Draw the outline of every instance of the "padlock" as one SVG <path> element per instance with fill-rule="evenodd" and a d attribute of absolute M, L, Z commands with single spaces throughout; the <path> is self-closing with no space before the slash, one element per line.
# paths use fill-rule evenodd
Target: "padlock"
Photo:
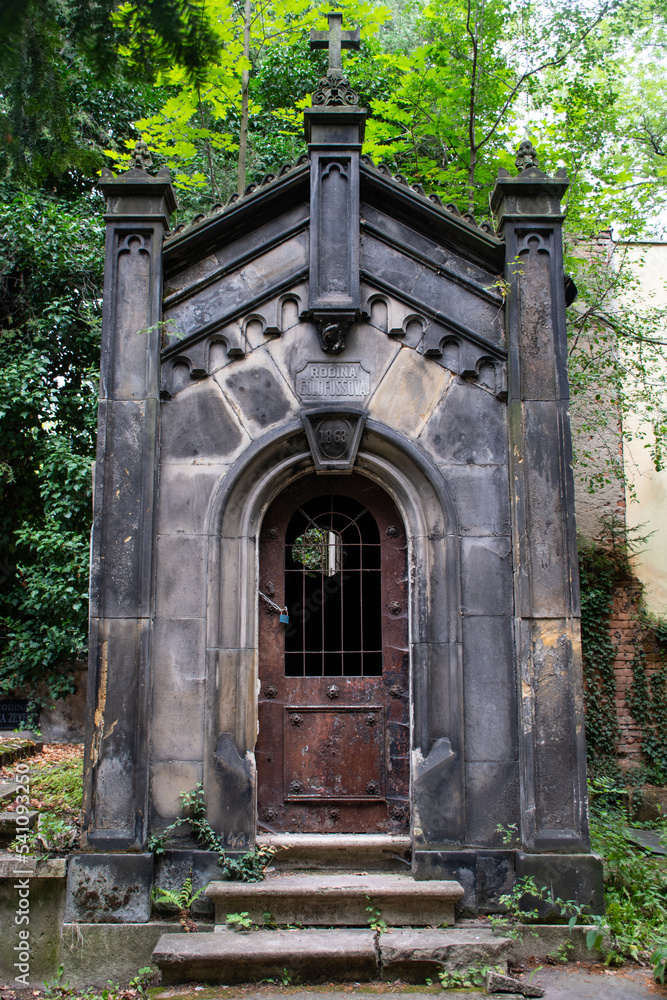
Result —
<path fill-rule="evenodd" d="M 279 617 L 279 622 L 283 624 L 289 624 L 289 619 L 288 610 L 286 606 L 281 613 Z"/>

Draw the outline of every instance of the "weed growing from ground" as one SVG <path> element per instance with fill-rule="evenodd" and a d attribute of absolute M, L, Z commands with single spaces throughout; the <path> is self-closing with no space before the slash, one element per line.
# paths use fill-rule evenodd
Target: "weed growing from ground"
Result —
<path fill-rule="evenodd" d="M 487 972 L 505 973 L 505 969 L 499 965 L 494 967 L 490 966 L 477 966 L 475 965 L 463 970 L 445 970 L 438 973 L 443 990 L 467 989 L 471 989 L 484 986 L 486 980 Z"/>
<path fill-rule="evenodd" d="M 631 825 L 621 809 L 608 794 L 602 801 L 594 798 L 591 813 L 591 837 L 593 850 L 603 857 L 605 886 L 605 917 L 596 921 L 599 925 L 598 941 L 606 930 L 612 939 L 606 957 L 607 964 L 621 964 L 626 957 L 641 961 L 651 960 L 656 978 L 664 977 L 667 954 L 667 857 L 651 853 L 633 842 L 628 835 Z M 667 819 L 651 825 L 664 834 L 663 843 L 667 841 Z"/>

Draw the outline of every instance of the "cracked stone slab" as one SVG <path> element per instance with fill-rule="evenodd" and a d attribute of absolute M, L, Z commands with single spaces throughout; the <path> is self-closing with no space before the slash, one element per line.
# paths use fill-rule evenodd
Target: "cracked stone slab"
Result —
<path fill-rule="evenodd" d="M 389 980 L 400 979 L 413 982 L 424 982 L 427 977 L 436 977 L 439 971 L 460 971 L 474 966 L 497 965 L 504 966 L 512 951 L 513 943 L 510 938 L 495 936 L 491 930 L 483 928 L 442 929 L 424 928 L 398 928 L 380 936 L 382 977 Z"/>
<path fill-rule="evenodd" d="M 545 990 L 541 987 L 518 979 L 512 976 L 504 975 L 489 971 L 486 976 L 486 989 L 488 993 L 518 994 L 527 997 L 534 997 L 539 998 L 545 996 Z"/>

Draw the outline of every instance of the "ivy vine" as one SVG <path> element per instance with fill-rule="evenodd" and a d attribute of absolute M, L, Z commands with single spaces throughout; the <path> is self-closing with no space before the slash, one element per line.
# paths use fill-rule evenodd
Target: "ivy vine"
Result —
<path fill-rule="evenodd" d="M 667 665 L 664 644 L 657 640 L 662 663 L 660 668 L 649 673 L 647 667 L 647 659 L 643 643 L 638 647 L 632 662 L 633 681 L 626 694 L 627 703 L 631 713 L 641 731 L 641 747 L 646 766 L 646 779 L 653 784 L 667 784 Z M 644 630 L 649 631 L 651 622 L 644 622 Z M 657 630 L 653 629 L 654 636 Z"/>
<path fill-rule="evenodd" d="M 630 558 L 633 548 L 644 540 L 629 540 L 625 531 L 612 524 L 600 543 L 580 542 L 579 558 L 581 597 L 581 622 L 588 764 L 593 777 L 620 777 L 618 750 L 621 735 L 616 706 L 615 646 L 610 635 L 610 617 L 615 586 L 634 580 Z M 638 626 L 635 653 L 632 663 L 632 682 L 626 692 L 627 705 L 641 733 L 641 749 L 644 762 L 644 780 L 657 784 L 667 784 L 667 622 L 653 619 L 647 614 L 640 597 L 636 611 Z M 645 648 L 653 644 L 660 654 L 661 667 L 649 671 Z"/>
<path fill-rule="evenodd" d="M 617 749 L 621 736 L 616 707 L 616 678 L 614 668 L 616 649 L 611 639 L 609 625 L 614 585 L 618 574 L 618 565 L 605 549 L 592 543 L 581 542 L 579 560 L 581 599 L 581 619 L 587 752 L 590 772 L 594 775 L 616 775 L 618 771 Z"/>

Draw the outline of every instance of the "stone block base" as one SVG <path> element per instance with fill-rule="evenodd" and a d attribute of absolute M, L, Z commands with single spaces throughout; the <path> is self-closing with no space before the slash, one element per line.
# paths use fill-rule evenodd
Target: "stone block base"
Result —
<path fill-rule="evenodd" d="M 413 875 L 416 880 L 451 879 L 458 881 L 464 887 L 464 894 L 456 906 L 457 919 L 499 912 L 502 908 L 498 901 L 500 896 L 511 891 L 517 879 L 533 876 L 538 887 L 545 886 L 562 900 L 574 900 L 594 914 L 604 913 L 602 861 L 594 854 L 530 854 L 515 850 L 499 851 L 469 850 L 453 851 L 415 850 L 413 857 Z M 554 908 L 544 903 L 539 914 L 546 920 L 554 916 Z"/>

